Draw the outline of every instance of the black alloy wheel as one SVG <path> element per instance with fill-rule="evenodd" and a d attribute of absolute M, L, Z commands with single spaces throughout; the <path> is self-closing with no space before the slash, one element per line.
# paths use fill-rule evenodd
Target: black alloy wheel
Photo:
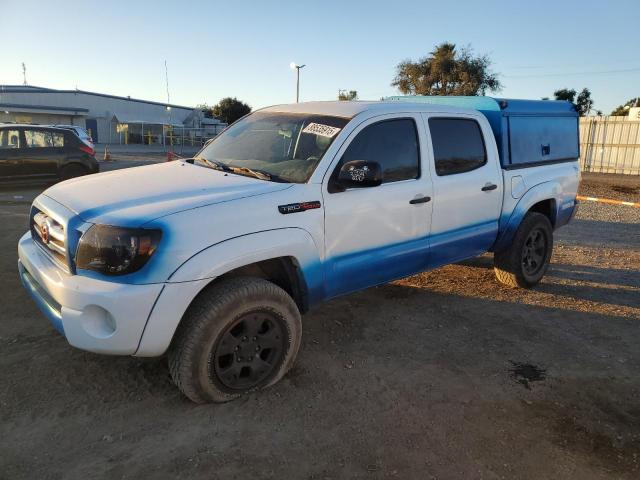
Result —
<path fill-rule="evenodd" d="M 209 375 L 213 381 L 219 382 L 221 386 L 232 391 L 244 391 L 258 388 L 268 382 L 278 370 L 286 354 L 287 346 L 286 328 L 281 319 L 272 312 L 260 310 L 241 315 L 223 334 L 213 349 L 211 361 L 214 375 Z"/>
<path fill-rule="evenodd" d="M 547 254 L 548 243 L 545 232 L 540 228 L 534 228 L 529 234 L 523 245 L 522 254 L 522 264 L 524 272 L 527 276 L 533 277 L 544 267 Z"/>

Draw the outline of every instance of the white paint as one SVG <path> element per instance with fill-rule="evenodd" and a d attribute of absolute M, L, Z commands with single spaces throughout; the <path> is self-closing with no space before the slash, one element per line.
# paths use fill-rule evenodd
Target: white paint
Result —
<path fill-rule="evenodd" d="M 103 280 L 67 274 L 45 257 L 27 232 L 19 242 L 19 259 L 32 276 L 62 307 L 63 326 L 70 344 L 99 353 L 159 355 L 166 349 L 183 314 L 193 299 L 213 278 L 252 262 L 283 256 L 292 257 L 303 269 L 311 265 L 317 269 L 316 281 L 324 282 L 326 259 L 470 228 L 478 224 L 498 226 L 523 204 L 553 197 L 559 206 L 575 199 L 579 177 L 572 162 L 509 171 L 500 169 L 496 145 L 486 118 L 477 111 L 446 106 L 392 102 L 318 102 L 270 107 L 263 111 L 301 112 L 353 118 L 341 131 L 333 133 L 333 142 L 306 184 L 281 184 L 228 174 L 179 161 L 105 173 L 60 183 L 36 199 L 36 204 L 66 228 L 79 211 L 84 219 L 80 232 L 94 223 L 160 228 L 165 232 L 158 251 L 140 273 L 153 272 L 153 276 L 131 284 L 119 283 L 114 277 Z M 330 194 L 327 187 L 330 177 L 347 146 L 364 127 L 381 120 L 410 117 L 416 122 L 421 151 L 421 174 L 419 178 Z M 486 138 L 488 164 L 471 172 L 441 177 L 436 176 L 427 122 L 429 117 L 441 116 L 477 119 Z M 321 201 L 323 208 L 287 215 L 280 214 L 277 206 L 307 201 Z M 412 204 L 408 201 L 426 195 L 433 199 L 428 203 Z M 494 191 L 481 191 L 488 182 L 498 185 Z"/>

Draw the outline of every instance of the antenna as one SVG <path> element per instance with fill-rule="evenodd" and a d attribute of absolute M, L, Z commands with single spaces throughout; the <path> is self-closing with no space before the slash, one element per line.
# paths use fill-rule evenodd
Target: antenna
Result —
<path fill-rule="evenodd" d="M 23 85 L 26 86 L 28 85 L 26 77 L 26 66 L 24 62 L 22 62 L 22 66 L 23 80 Z"/>

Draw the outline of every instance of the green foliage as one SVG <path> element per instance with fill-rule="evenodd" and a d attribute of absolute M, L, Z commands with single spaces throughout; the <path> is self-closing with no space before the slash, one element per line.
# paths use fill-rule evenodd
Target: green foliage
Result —
<path fill-rule="evenodd" d="M 213 118 L 212 107 L 210 107 L 207 103 L 204 103 L 196 105 L 196 109 L 198 109 L 202 111 L 204 115 L 205 118 Z"/>
<path fill-rule="evenodd" d="M 357 100 L 358 96 L 358 94 L 356 90 L 349 90 L 351 91 L 343 90 L 339 90 L 338 99 L 340 101 L 348 101 Z"/>
<path fill-rule="evenodd" d="M 491 61 L 487 55 L 474 56 L 472 48 L 468 47 L 457 50 L 455 44 L 446 42 L 439 45 L 427 56 L 415 62 L 406 60 L 397 65 L 396 77 L 391 85 L 396 87 L 404 94 L 431 95 L 484 95 L 488 92 L 498 92 L 502 87 L 497 75 L 491 71 Z"/>
<path fill-rule="evenodd" d="M 575 89 L 568 89 L 564 88 L 566 89 L 561 89 L 554 92 L 555 101 L 556 100 L 561 101 L 563 100 L 568 101 L 572 103 L 574 103 L 575 99 L 577 93 Z"/>
<path fill-rule="evenodd" d="M 215 105 L 209 109 L 211 117 L 215 117 L 228 124 L 230 124 L 247 114 L 251 112 L 251 107 L 243 102 L 238 100 L 237 98 L 226 97 L 221 100 Z M 204 116 L 207 116 L 206 111 Z"/>
<path fill-rule="evenodd" d="M 640 97 L 636 97 L 631 99 L 624 104 L 617 107 L 612 111 L 610 115 L 615 116 L 627 116 L 628 114 L 629 108 L 636 107 L 640 107 Z"/>
<path fill-rule="evenodd" d="M 574 104 L 579 115 L 584 116 L 588 114 L 593 108 L 594 103 L 591 97 L 590 91 L 585 87 L 579 94 L 575 89 L 568 89 L 564 88 L 554 92 L 555 100 L 565 100 Z"/>

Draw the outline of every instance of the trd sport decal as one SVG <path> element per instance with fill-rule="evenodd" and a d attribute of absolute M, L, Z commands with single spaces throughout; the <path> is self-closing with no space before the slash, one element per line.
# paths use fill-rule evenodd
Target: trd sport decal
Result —
<path fill-rule="evenodd" d="M 296 203 L 278 206 L 278 209 L 281 214 L 287 214 L 301 212 L 308 210 L 317 209 L 321 207 L 320 201 L 312 201 L 308 202 Z"/>

